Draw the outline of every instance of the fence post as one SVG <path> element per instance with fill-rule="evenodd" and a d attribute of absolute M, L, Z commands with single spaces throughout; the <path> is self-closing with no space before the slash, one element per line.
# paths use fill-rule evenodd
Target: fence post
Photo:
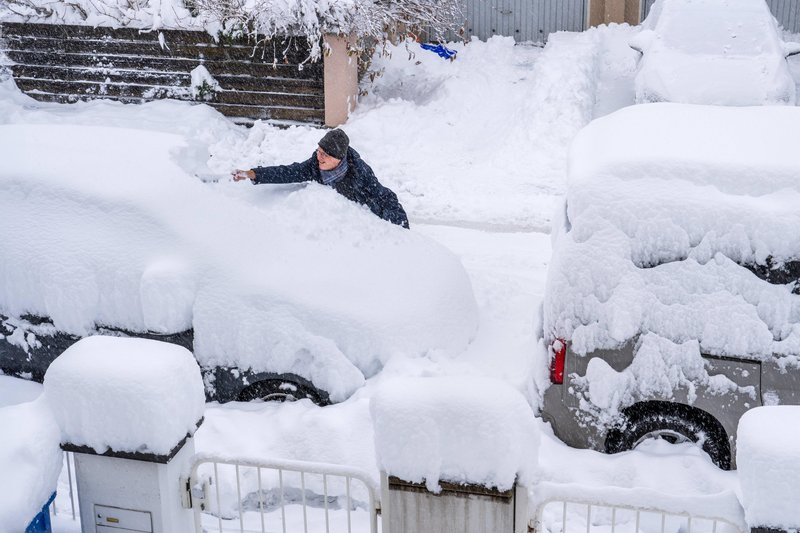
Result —
<path fill-rule="evenodd" d="M 184 507 L 181 480 L 188 473 L 194 453 L 193 434 L 202 421 L 205 397 L 201 375 L 194 356 L 183 347 L 147 339 L 94 336 L 82 339 L 66 350 L 48 369 L 44 382 L 44 395 L 61 429 L 62 449 L 74 453 L 82 532 L 140 531 L 150 533 L 188 533 L 194 531 L 192 511 Z"/>
<path fill-rule="evenodd" d="M 326 34 L 324 40 L 328 49 L 324 55 L 324 89 L 325 125 L 331 127 L 339 126 L 346 121 L 350 112 L 355 109 L 358 95 L 358 56 L 348 54 L 348 44 L 350 37 L 343 35 Z"/>

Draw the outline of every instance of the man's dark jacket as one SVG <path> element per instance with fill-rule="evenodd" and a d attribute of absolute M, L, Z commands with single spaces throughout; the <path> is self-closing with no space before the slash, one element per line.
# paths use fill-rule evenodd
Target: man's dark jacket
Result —
<path fill-rule="evenodd" d="M 365 205 L 376 215 L 383 219 L 406 228 L 409 227 L 407 216 L 395 193 L 380 184 L 369 165 L 361 159 L 360 155 L 352 148 L 348 147 L 347 156 L 348 169 L 346 174 L 332 185 L 335 190 L 352 201 Z M 282 184 L 312 181 L 324 184 L 315 152 L 309 159 L 303 162 L 286 165 L 254 168 L 256 184 Z"/>

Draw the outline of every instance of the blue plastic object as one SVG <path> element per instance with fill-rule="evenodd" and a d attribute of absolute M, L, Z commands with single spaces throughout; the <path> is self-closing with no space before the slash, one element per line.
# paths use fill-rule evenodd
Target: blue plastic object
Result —
<path fill-rule="evenodd" d="M 444 59 L 454 59 L 457 53 L 457 51 L 446 48 L 444 45 L 440 44 L 425 43 L 421 43 L 420 46 L 425 50 L 431 51 L 435 53 Z"/>
<path fill-rule="evenodd" d="M 57 494 L 54 492 L 38 514 L 34 518 L 25 530 L 25 533 L 52 533 L 52 529 L 49 511 L 49 507 L 53 502 Z"/>

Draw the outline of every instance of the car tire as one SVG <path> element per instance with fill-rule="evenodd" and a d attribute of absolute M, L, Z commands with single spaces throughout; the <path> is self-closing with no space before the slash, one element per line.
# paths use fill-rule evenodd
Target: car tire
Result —
<path fill-rule="evenodd" d="M 290 402 L 304 399 L 308 399 L 318 406 L 327 404 L 321 398 L 317 391 L 310 387 L 289 380 L 281 379 L 270 379 L 256 382 L 248 386 L 239 393 L 238 397 L 238 401 L 246 402 L 257 400 L 279 402 Z"/>
<path fill-rule="evenodd" d="M 725 470 L 731 470 L 731 451 L 726 432 L 719 422 L 711 415 L 701 410 L 683 404 L 653 401 L 637 404 L 627 409 L 624 413 L 626 421 L 609 432 L 605 444 L 606 453 L 616 453 L 634 449 L 648 438 L 662 438 L 672 443 L 691 442 L 699 444 L 717 466 Z"/>

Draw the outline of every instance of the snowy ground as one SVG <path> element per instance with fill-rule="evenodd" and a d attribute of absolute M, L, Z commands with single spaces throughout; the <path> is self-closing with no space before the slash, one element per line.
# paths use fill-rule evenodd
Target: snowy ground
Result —
<path fill-rule="evenodd" d="M 485 375 L 501 378 L 525 392 L 534 407 L 539 402 L 531 377 L 543 373 L 543 352 L 533 337 L 550 253 L 549 224 L 562 192 L 567 146 L 574 134 L 592 119 L 632 103 L 635 54 L 624 44 L 632 28 L 616 26 L 575 34 L 556 34 L 547 48 L 514 45 L 511 39 L 495 38 L 488 42 L 457 46 L 459 59 L 450 63 L 415 47 L 394 49 L 392 57 L 375 61 L 384 70 L 344 129 L 382 182 L 396 191 L 410 216 L 413 230 L 438 241 L 459 255 L 471 279 L 480 310 L 480 330 L 468 351 L 457 358 L 395 358 L 349 400 L 323 409 L 304 401 L 287 404 L 207 404 L 204 424 L 197 434 L 197 451 L 253 457 L 299 459 L 359 466 L 377 478 L 369 400 L 385 380 L 395 376 Z M 304 127 L 281 129 L 261 123 L 248 130 L 230 124 L 207 107 L 161 102 L 138 107 L 104 103 L 44 106 L 22 96 L 7 82 L 0 84 L 0 123 L 100 124 L 182 134 L 202 148 L 197 153 L 197 175 L 206 180 L 225 179 L 229 170 L 306 159 L 320 137 L 320 130 Z M 608 493 L 656 495 L 664 501 L 697 498 L 736 521 L 737 474 L 719 471 L 694 446 L 657 443 L 612 457 L 594 452 L 569 449 L 554 438 L 545 426 L 539 456 L 541 479 Z M 0 376 L 0 407 L 35 398 L 39 386 Z M 59 489 L 56 531 L 79 531 L 68 514 L 69 500 L 63 482 Z M 800 59 L 791 64 L 800 81 Z"/>

